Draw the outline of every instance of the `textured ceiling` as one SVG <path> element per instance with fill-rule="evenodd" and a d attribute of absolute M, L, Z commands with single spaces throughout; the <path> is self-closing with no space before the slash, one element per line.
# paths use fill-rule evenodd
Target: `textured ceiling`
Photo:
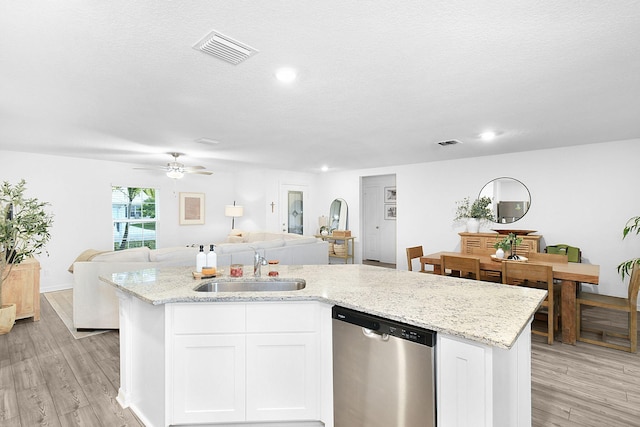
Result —
<path fill-rule="evenodd" d="M 215 172 L 260 167 L 316 172 L 325 164 L 332 170 L 377 167 L 635 138 L 640 136 L 640 2 L 619 0 L 545 1 L 456 1 L 402 0 L 250 1 L 68 0 L 62 1 L 0 0 L 0 150 L 35 152 L 156 165 L 169 161 L 168 150 L 187 153 L 181 160 L 188 165 L 202 165 Z M 236 66 L 197 51 L 191 47 L 213 29 L 258 49 L 259 53 Z M 274 79 L 274 71 L 283 64 L 297 68 L 299 77 L 293 84 L 286 86 Z M 477 135 L 489 127 L 500 133 L 492 143 L 482 142 Z M 456 138 L 464 143 L 444 148 L 434 142 Z M 214 146 L 196 142 L 200 137 L 221 141 Z"/>

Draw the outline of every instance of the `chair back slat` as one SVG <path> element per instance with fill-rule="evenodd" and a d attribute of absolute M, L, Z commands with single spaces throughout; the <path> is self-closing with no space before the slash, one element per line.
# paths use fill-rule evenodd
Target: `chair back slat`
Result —
<path fill-rule="evenodd" d="M 529 285 L 534 286 L 539 283 L 544 284 L 552 290 L 553 280 L 553 274 L 552 267 L 548 265 L 537 264 L 533 263 L 513 261 L 503 261 L 502 268 L 502 273 L 503 283 L 515 285 Z"/>
<path fill-rule="evenodd" d="M 455 271 L 459 271 L 462 278 L 472 278 L 476 280 L 480 280 L 480 258 L 478 257 L 461 255 L 460 256 L 454 255 L 441 255 L 441 274 L 446 275 L 447 270 Z"/>
<path fill-rule="evenodd" d="M 568 263 L 568 255 L 564 254 L 554 254 L 546 253 L 530 252 L 527 258 L 531 261 L 547 262 L 560 263 Z"/>
<path fill-rule="evenodd" d="M 413 247 L 410 247 L 406 248 L 408 271 L 413 271 L 412 266 L 412 260 L 416 258 L 419 258 L 423 256 L 423 247 L 421 246 L 417 246 Z"/>

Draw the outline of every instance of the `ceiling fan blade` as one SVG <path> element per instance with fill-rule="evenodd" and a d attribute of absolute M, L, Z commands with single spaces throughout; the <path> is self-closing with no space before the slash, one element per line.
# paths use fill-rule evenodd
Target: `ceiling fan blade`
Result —
<path fill-rule="evenodd" d="M 132 169 L 139 170 L 162 170 L 166 171 L 168 167 L 164 166 L 160 166 L 158 167 L 135 167 Z"/>
<path fill-rule="evenodd" d="M 185 170 L 184 173 L 195 174 L 208 175 L 212 175 L 213 173 L 214 172 L 206 171 L 195 171 Z"/>
<path fill-rule="evenodd" d="M 186 171 L 198 170 L 202 170 L 206 168 L 202 166 L 188 166 L 186 167 L 181 168 Z"/>

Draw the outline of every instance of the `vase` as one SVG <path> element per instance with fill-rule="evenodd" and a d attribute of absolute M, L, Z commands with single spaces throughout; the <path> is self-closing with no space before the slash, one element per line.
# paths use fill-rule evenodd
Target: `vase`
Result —
<path fill-rule="evenodd" d="M 478 220 L 474 218 L 469 218 L 467 221 L 467 232 L 472 233 L 478 233 L 479 231 L 479 225 L 480 225 Z"/>
<path fill-rule="evenodd" d="M 501 259 L 503 259 L 505 254 L 503 249 L 502 248 L 498 248 L 495 254 L 496 258 Z"/>

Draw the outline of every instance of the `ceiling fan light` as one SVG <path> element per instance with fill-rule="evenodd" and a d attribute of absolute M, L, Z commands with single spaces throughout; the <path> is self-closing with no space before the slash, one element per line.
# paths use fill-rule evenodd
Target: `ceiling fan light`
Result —
<path fill-rule="evenodd" d="M 179 170 L 177 170 L 173 169 L 175 170 L 170 170 L 166 172 L 167 177 L 174 179 L 179 179 L 183 177 L 184 175 L 184 173 Z"/>

